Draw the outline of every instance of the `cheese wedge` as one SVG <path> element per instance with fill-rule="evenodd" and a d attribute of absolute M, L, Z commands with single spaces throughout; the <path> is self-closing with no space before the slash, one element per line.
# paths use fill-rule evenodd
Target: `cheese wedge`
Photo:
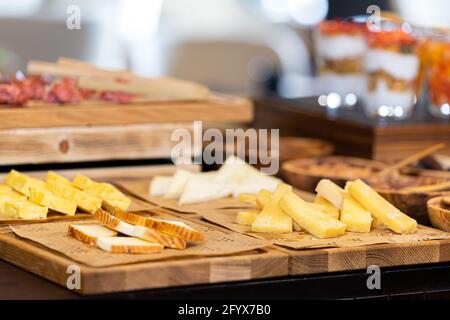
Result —
<path fill-rule="evenodd" d="M 91 213 L 95 213 L 102 205 L 102 199 L 89 195 L 89 194 L 72 187 L 71 184 L 60 184 L 59 180 L 48 180 L 46 185 L 49 190 L 54 194 L 67 200 L 75 203 L 81 210 Z"/>
<path fill-rule="evenodd" d="M 157 253 L 162 252 L 164 248 L 162 244 L 148 242 L 143 240 L 131 237 L 99 237 L 96 241 L 97 246 L 101 249 L 108 252 L 113 253 L 125 253 L 136 254 L 153 253 Z"/>
<path fill-rule="evenodd" d="M 280 184 L 277 189 L 272 196 L 269 202 L 258 215 L 252 225 L 252 232 L 269 233 L 289 233 L 293 231 L 293 227 L 292 218 L 284 212 L 279 203 L 284 194 L 292 191 L 292 187 L 288 185 L 284 184 Z"/>
<path fill-rule="evenodd" d="M 95 245 L 97 238 L 102 237 L 115 237 L 118 233 L 115 231 L 100 225 L 69 225 L 68 232 L 76 239 L 82 242 L 87 243 L 91 245 Z"/>
<path fill-rule="evenodd" d="M 142 226 L 136 225 L 132 225 L 119 219 L 115 217 L 109 213 L 101 209 L 100 209 L 93 215 L 99 222 L 107 227 L 124 234 L 132 237 L 136 237 L 147 241 L 155 243 L 159 243 L 166 247 L 178 249 L 185 249 L 187 245 L 185 240 L 181 239 L 181 238 L 161 233 L 155 230 Z"/>
<path fill-rule="evenodd" d="M 169 176 L 156 176 L 152 178 L 152 179 L 149 186 L 149 195 L 152 196 L 156 196 L 161 197 L 159 196 L 164 196 L 169 189 L 170 186 L 173 178 Z"/>
<path fill-rule="evenodd" d="M 189 179 L 189 178 L 194 174 L 190 172 L 182 169 L 178 169 L 173 177 L 169 187 L 167 191 L 164 196 L 165 198 L 170 199 L 179 199 L 182 194 L 184 191 Z"/>
<path fill-rule="evenodd" d="M 71 185 L 71 181 L 63 176 L 58 174 L 53 171 L 48 171 L 45 181 L 47 184 L 52 182 L 53 183 L 57 184 L 70 186 Z"/>
<path fill-rule="evenodd" d="M 417 229 L 417 221 L 403 213 L 386 200 L 369 186 L 361 180 L 356 180 L 350 184 L 348 188 L 351 195 L 363 206 L 370 211 L 373 216 L 390 229 L 395 232 L 401 234 L 407 234 L 414 233 Z"/>
<path fill-rule="evenodd" d="M 72 183 L 74 187 L 83 191 L 94 197 L 102 199 L 104 207 L 111 210 L 118 209 L 126 211 L 131 204 L 131 200 L 116 188 L 112 185 L 107 183 L 99 183 L 95 182 L 87 177 L 79 175 L 75 177 Z"/>
<path fill-rule="evenodd" d="M 272 196 L 272 192 L 271 192 L 267 190 L 263 189 L 261 190 L 260 190 L 257 196 L 257 208 L 259 209 L 263 209 L 269 202 Z"/>
<path fill-rule="evenodd" d="M 330 180 L 328 179 L 322 179 L 318 184 L 315 190 L 317 192 L 318 196 L 326 199 L 327 200 L 340 210 L 342 209 L 343 198 L 344 190 Z"/>
<path fill-rule="evenodd" d="M 340 220 L 347 225 L 347 231 L 352 232 L 365 233 L 369 233 L 371 229 L 372 223 L 372 217 L 369 211 L 364 208 L 353 196 L 346 192 L 344 195 L 343 206 L 341 214 Z"/>
<path fill-rule="evenodd" d="M 216 173 L 215 178 L 218 181 L 226 182 L 230 184 L 236 185 L 240 183 L 245 179 L 246 179 L 250 176 L 257 176 L 261 174 L 258 169 L 248 164 L 243 160 L 235 156 L 229 156 L 224 163 Z"/>
<path fill-rule="evenodd" d="M 30 177 L 15 170 L 11 170 L 11 172 L 6 176 L 5 180 L 5 184 L 9 186 L 19 193 L 29 196 L 31 188 L 45 188 L 45 183 L 37 179 Z"/>
<path fill-rule="evenodd" d="M 167 234 L 178 237 L 186 241 L 201 242 L 204 240 L 204 233 L 193 228 L 181 221 L 171 220 L 167 220 L 159 219 L 152 217 L 147 217 L 133 213 L 115 210 L 112 214 L 117 218 L 130 224 L 144 226 L 151 229 Z"/>
<path fill-rule="evenodd" d="M 340 216 L 340 210 L 337 208 L 327 200 L 325 198 L 318 196 L 316 196 L 314 204 L 315 208 L 321 211 L 334 218 L 339 220 Z"/>
<path fill-rule="evenodd" d="M 70 201 L 56 195 L 55 195 L 48 190 L 44 188 L 35 189 L 33 187 L 30 192 L 29 200 L 34 203 L 43 206 L 60 213 L 71 216 L 75 215 L 77 207 L 77 205 L 74 201 Z"/>
<path fill-rule="evenodd" d="M 191 175 L 188 179 L 183 192 L 180 197 L 179 202 L 180 205 L 184 205 L 193 204 L 211 201 L 227 197 L 231 195 L 231 190 L 228 186 L 223 183 L 215 181 L 207 177 L 202 176 L 198 175 Z"/>
<path fill-rule="evenodd" d="M 321 238 L 331 238 L 340 236 L 344 234 L 346 229 L 346 225 L 340 221 L 329 216 L 315 209 L 305 201 L 298 196 L 291 192 L 288 192 L 283 195 L 281 199 L 280 204 L 284 211 L 301 227 L 316 237 Z"/>
<path fill-rule="evenodd" d="M 239 211 L 236 216 L 236 222 L 237 224 L 242 225 L 251 226 L 254 222 L 256 218 L 261 211 L 257 209 L 250 209 L 252 210 Z"/>
<path fill-rule="evenodd" d="M 0 185 L 0 196 L 6 196 L 19 199 L 26 200 L 27 198 L 26 196 L 18 192 L 17 192 L 9 186 L 7 185 Z"/>
<path fill-rule="evenodd" d="M 25 219 L 29 220 L 42 219 L 47 219 L 48 208 L 32 203 L 28 201 L 13 199 L 10 200 L 5 200 L 1 206 L 1 199 L 0 202 L 0 206 L 2 211 L 1 214 L 6 217 L 13 219 Z"/>
<path fill-rule="evenodd" d="M 252 205 L 256 207 L 257 205 L 257 196 L 256 194 L 248 193 L 241 193 L 243 194 L 239 194 L 238 199 L 239 202 Z"/>

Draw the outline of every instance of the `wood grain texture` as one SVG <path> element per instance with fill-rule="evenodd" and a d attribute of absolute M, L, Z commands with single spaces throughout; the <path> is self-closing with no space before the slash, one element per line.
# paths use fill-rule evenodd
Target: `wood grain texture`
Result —
<path fill-rule="evenodd" d="M 384 244 L 352 248 L 341 248 L 306 250 L 294 250 L 278 247 L 278 250 L 289 255 L 289 275 L 302 275 L 333 272 L 337 272 L 366 269 L 369 265 L 376 265 L 380 267 L 388 267 L 448 262 L 450 261 L 450 240 L 435 240 L 421 242 L 402 244 Z"/>
<path fill-rule="evenodd" d="M 37 128 L 87 126 L 95 126 L 164 123 L 170 123 L 199 121 L 220 122 L 224 123 L 231 122 L 250 122 L 253 118 L 253 105 L 249 100 L 235 97 L 216 97 L 204 102 L 177 102 L 117 105 L 112 104 L 88 105 L 79 106 L 75 105 L 16 108 L 0 107 L 0 129 Z"/>
<path fill-rule="evenodd" d="M 78 174 L 86 175 L 92 179 L 98 181 L 114 182 L 117 181 L 125 181 L 137 179 L 149 180 L 156 175 L 173 175 L 177 169 L 177 166 L 168 164 L 169 165 L 153 165 L 131 166 L 100 168 L 72 169 L 58 170 L 54 170 L 55 172 L 64 176 L 69 179 L 73 179 Z M 30 172 L 25 172 L 26 174 L 39 179 L 44 179 L 48 171 L 28 171 Z M 187 170 L 196 172 L 201 170 L 200 165 L 183 165 L 181 167 Z M 0 181 L 3 181 L 7 173 L 0 174 Z"/>
<path fill-rule="evenodd" d="M 168 124 L 160 124 L 96 127 L 49 128 L 43 129 L 14 129 L 0 130 L 0 148 L 1 152 L 0 165 L 52 163 L 64 163 L 89 161 L 143 159 L 157 159 L 170 158 L 172 148 L 178 141 L 171 141 L 171 134 L 178 129 L 193 130 L 193 123 Z"/>
<path fill-rule="evenodd" d="M 0 257 L 6 261 L 58 284 L 65 288 L 69 274 L 67 272 L 69 266 L 78 265 L 81 271 L 81 289 L 75 292 L 86 295 L 128 291 L 199 284 L 248 280 L 288 275 L 288 256 L 273 249 L 263 249 L 232 256 L 203 258 L 193 257 L 127 265 L 103 268 L 92 268 L 77 263 L 30 242 L 19 238 L 11 232 L 0 234 Z"/>

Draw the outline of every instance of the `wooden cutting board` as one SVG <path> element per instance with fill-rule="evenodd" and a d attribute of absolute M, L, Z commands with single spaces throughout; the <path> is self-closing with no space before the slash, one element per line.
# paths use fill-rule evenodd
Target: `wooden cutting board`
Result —
<path fill-rule="evenodd" d="M 266 248 L 229 256 L 213 257 L 189 257 L 101 268 L 94 268 L 78 263 L 37 244 L 17 237 L 7 227 L 0 227 L 0 257 L 4 260 L 67 288 L 67 282 L 71 274 L 67 272 L 71 266 L 79 267 L 81 278 L 81 288 L 75 291 L 80 294 L 87 295 L 99 294 L 178 286 L 249 280 L 288 275 L 288 256 L 274 249 Z"/>

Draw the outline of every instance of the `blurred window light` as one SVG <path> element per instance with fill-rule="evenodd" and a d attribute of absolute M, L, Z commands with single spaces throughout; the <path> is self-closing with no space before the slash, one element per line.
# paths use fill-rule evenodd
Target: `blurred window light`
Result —
<path fill-rule="evenodd" d="M 324 20 L 328 12 L 329 6 L 328 0 L 288 0 L 290 14 L 294 21 L 302 25 L 315 25 Z"/>
<path fill-rule="evenodd" d="M 0 16 L 22 17 L 26 16 L 30 16 L 34 14 L 38 11 L 42 4 L 44 0 L 17 0 L 13 1 L 9 0 L 0 0 Z"/>
<path fill-rule="evenodd" d="M 413 25 L 417 25 L 425 27 L 441 27 L 446 28 L 450 27 L 450 4 L 449 0 L 435 0 L 431 1 L 427 0 L 397 0 L 393 2 L 402 17 Z"/>
<path fill-rule="evenodd" d="M 161 12 L 163 0 L 153 0 L 149 1 L 137 0 L 120 0 L 117 8 L 118 16 L 118 23 L 117 25 L 119 33 L 122 39 L 131 42 L 140 42 L 144 40 L 150 40 L 151 37 L 157 33 Z"/>
<path fill-rule="evenodd" d="M 264 14 L 270 21 L 277 23 L 284 23 L 293 21 L 299 24 L 308 26 L 317 24 L 326 18 L 328 12 L 329 6 L 328 0 L 261 0 L 261 7 Z"/>
<path fill-rule="evenodd" d="M 273 22 L 278 23 L 288 22 L 292 19 L 289 13 L 289 0 L 261 0 L 261 4 L 263 12 L 268 19 Z"/>

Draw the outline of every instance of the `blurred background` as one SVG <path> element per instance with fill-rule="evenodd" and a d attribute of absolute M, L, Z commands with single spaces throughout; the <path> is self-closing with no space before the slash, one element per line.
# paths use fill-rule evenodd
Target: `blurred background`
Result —
<path fill-rule="evenodd" d="M 313 74 L 312 29 L 323 20 L 338 17 L 345 18 L 366 13 L 367 7 L 376 3 L 381 9 L 395 11 L 409 22 L 421 26 L 450 27 L 450 1 L 446 0 L 218 0 L 94 0 L 0 0 L 0 70 L 4 73 L 12 73 L 23 69 L 29 59 L 55 61 L 60 55 L 86 60 L 105 67 L 118 68 L 128 68 L 139 74 L 153 76 L 166 74 L 203 83 L 218 91 L 249 95 L 275 93 L 288 98 L 315 95 L 316 89 Z M 70 5 L 77 5 L 81 11 L 81 30 L 69 30 L 66 26 L 66 20 L 70 14 L 66 11 Z"/>

